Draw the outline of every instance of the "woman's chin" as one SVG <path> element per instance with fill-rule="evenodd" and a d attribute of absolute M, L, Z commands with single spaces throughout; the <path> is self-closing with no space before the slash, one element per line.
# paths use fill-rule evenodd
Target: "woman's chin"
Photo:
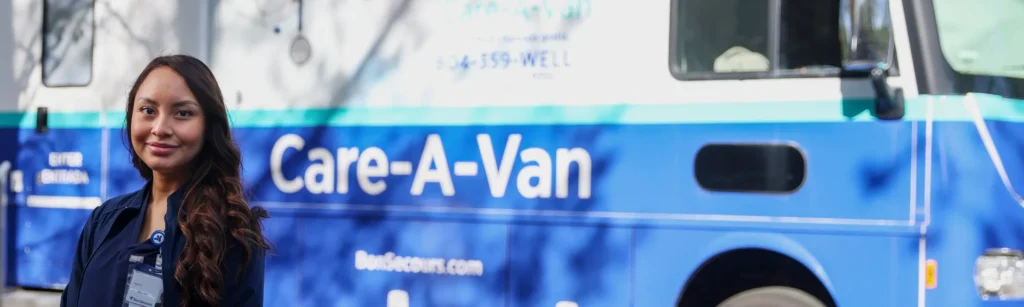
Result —
<path fill-rule="evenodd" d="M 184 168 L 182 164 L 176 163 L 168 163 L 172 161 L 153 161 L 157 163 L 146 163 L 153 172 L 163 175 L 170 175 L 175 174 L 181 172 Z"/>

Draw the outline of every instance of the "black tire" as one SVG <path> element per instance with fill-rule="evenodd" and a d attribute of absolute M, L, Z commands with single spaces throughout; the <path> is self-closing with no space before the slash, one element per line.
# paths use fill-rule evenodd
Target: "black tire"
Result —
<path fill-rule="evenodd" d="M 803 291 L 794 288 L 779 286 L 771 286 L 751 289 L 741 292 L 730 297 L 716 306 L 719 307 L 825 307 L 825 304 L 815 297 Z"/>

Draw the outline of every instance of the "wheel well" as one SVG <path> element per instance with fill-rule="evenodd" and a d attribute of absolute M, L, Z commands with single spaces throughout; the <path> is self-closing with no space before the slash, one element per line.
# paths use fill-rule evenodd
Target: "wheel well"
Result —
<path fill-rule="evenodd" d="M 786 286 L 802 290 L 814 296 L 830 307 L 834 307 L 835 303 L 830 293 L 817 277 L 801 263 L 785 255 L 765 249 L 739 249 L 720 254 L 705 262 L 689 279 L 681 292 L 677 306 L 714 306 L 733 295 L 746 290 L 768 286 Z"/>

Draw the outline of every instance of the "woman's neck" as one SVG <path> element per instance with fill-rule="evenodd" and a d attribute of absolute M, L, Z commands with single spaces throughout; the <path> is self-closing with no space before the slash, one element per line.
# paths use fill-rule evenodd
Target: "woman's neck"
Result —
<path fill-rule="evenodd" d="M 150 199 L 144 217 L 142 229 L 138 235 L 137 242 L 142 242 L 149 239 L 154 231 L 166 229 L 165 220 L 168 207 L 168 197 L 183 185 L 186 176 L 171 175 L 153 172 L 153 177 L 150 194 Z"/>
<path fill-rule="evenodd" d="M 151 190 L 151 199 L 156 203 L 164 203 L 168 197 L 180 188 L 184 183 L 186 176 L 180 175 L 167 175 L 154 172 Z"/>

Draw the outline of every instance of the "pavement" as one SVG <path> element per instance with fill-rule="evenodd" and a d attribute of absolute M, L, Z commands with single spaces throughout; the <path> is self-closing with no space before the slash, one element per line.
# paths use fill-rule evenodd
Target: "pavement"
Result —
<path fill-rule="evenodd" d="M 0 306 L 5 307 L 59 307 L 61 292 L 45 291 L 38 291 L 18 289 L 10 289 L 0 294 Z"/>

